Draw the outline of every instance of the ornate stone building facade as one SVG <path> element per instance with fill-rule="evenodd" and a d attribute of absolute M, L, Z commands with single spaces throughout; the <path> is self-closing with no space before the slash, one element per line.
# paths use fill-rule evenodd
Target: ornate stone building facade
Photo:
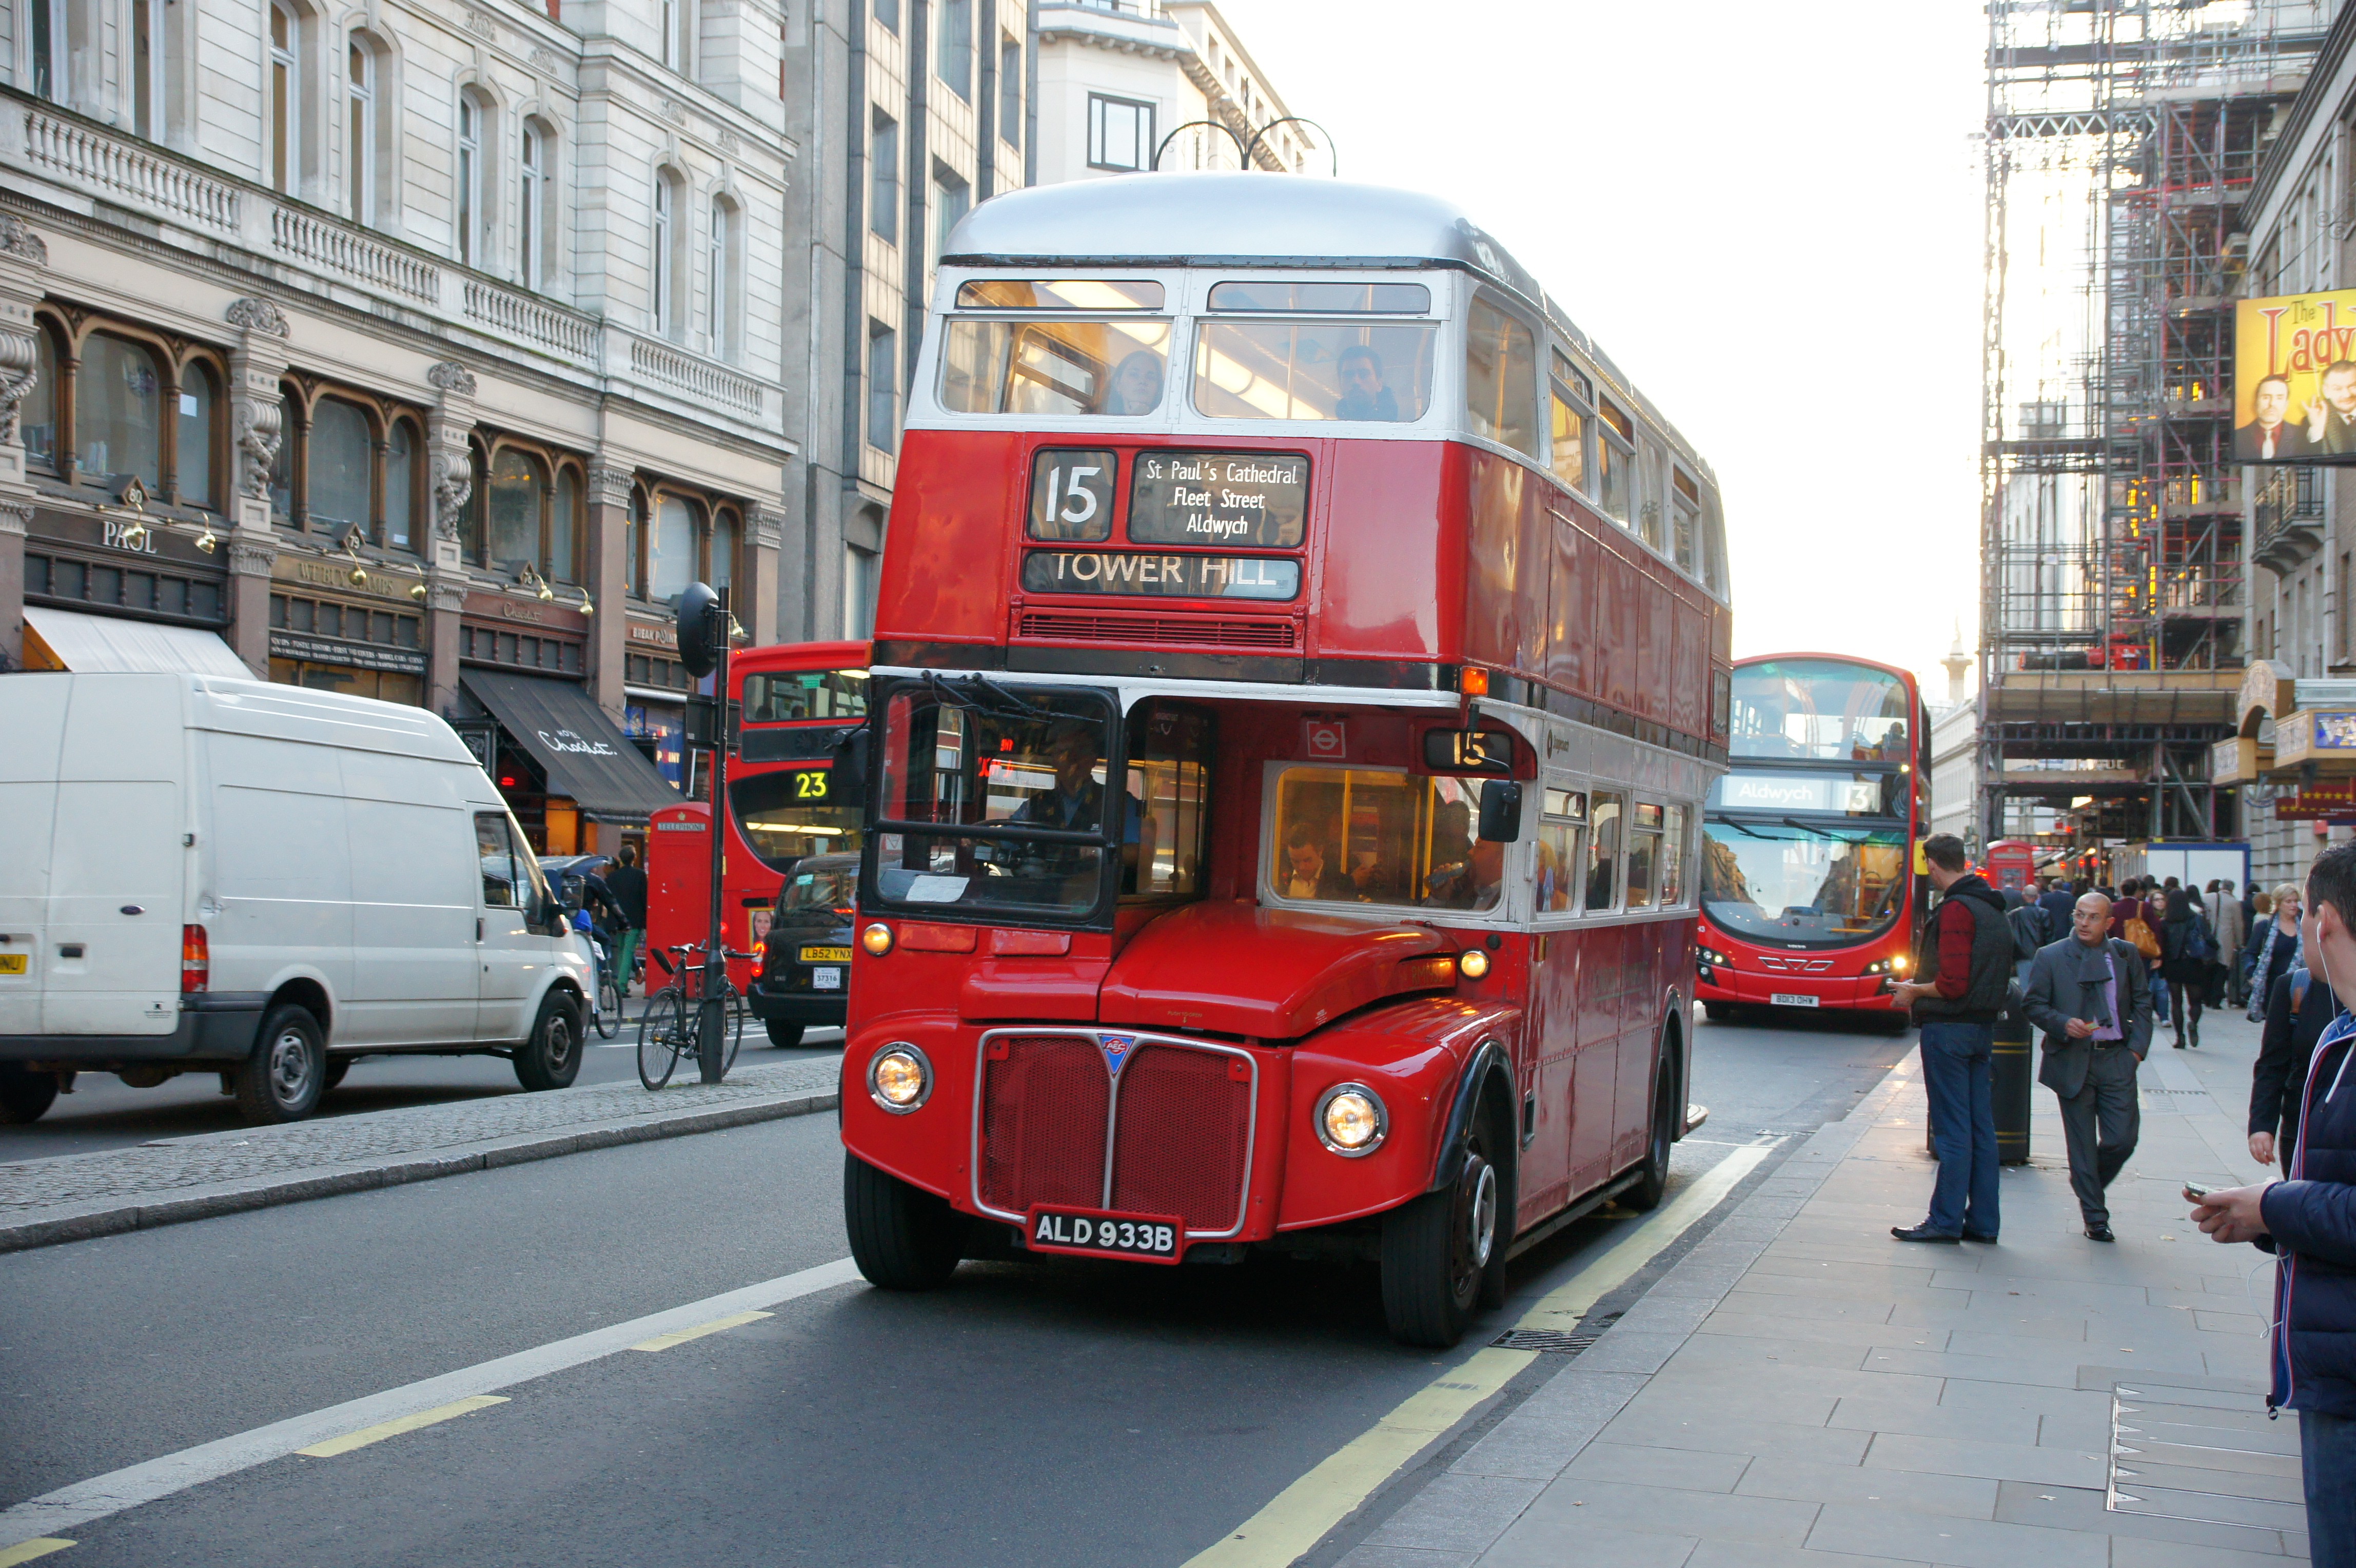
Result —
<path fill-rule="evenodd" d="M 547 848 L 602 845 L 646 803 L 575 800 L 487 693 L 522 678 L 605 724 L 580 744 L 614 751 L 622 732 L 662 736 L 673 757 L 683 684 L 669 631 L 669 601 L 694 579 L 729 586 L 738 619 L 758 641 L 777 636 L 780 505 L 794 460 L 785 384 L 805 350 L 784 341 L 787 191 L 798 148 L 786 131 L 780 8 L 761 0 L 380 1 L 335 10 L 306 0 L 0 0 L 0 668 L 103 661 L 110 639 L 216 634 L 256 675 L 423 703 L 462 723 Z"/>

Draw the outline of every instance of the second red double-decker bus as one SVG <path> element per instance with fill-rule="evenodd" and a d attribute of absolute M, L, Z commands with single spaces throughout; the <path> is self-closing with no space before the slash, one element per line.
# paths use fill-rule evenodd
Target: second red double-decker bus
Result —
<path fill-rule="evenodd" d="M 1705 826 L 1697 993 L 1712 1018 L 1729 1017 L 1740 1006 L 1853 1010 L 1881 1015 L 1898 1027 L 1906 1020 L 1890 992 L 1906 974 L 1921 890 L 1914 850 L 1928 813 L 1927 724 L 1914 678 L 1904 670 L 1833 654 L 1783 654 L 1741 660 L 1733 665 L 1730 770 L 1713 784 Z"/>
<path fill-rule="evenodd" d="M 730 947 L 750 951 L 762 941 L 785 875 L 801 856 L 856 852 L 861 845 L 862 804 L 833 787 L 830 768 L 835 746 L 866 717 L 868 644 L 838 641 L 767 645 L 734 650 L 730 662 L 731 697 L 740 706 L 741 723 L 728 765 L 728 837 L 723 853 L 723 940 Z M 694 800 L 654 812 L 648 830 L 648 947 L 702 944 L 708 936 L 710 872 L 709 805 Z M 730 967 L 738 988 L 749 989 L 755 966 L 739 961 Z M 802 1020 L 779 1018 L 772 1035 L 798 1036 Z"/>
<path fill-rule="evenodd" d="M 1157 176 L 1016 191 L 976 209 L 951 237 L 909 403 L 877 613 L 867 839 L 841 1103 L 848 1232 L 866 1277 L 902 1289 L 938 1284 L 963 1257 L 1017 1250 L 1162 1263 L 1237 1262 L 1251 1249 L 1377 1260 L 1390 1326 L 1412 1344 L 1453 1343 L 1482 1300 L 1502 1300 L 1507 1255 L 1609 1198 L 1657 1202 L 1687 1109 L 1696 839 L 1700 805 L 1722 758 L 1729 629 L 1717 496 L 1707 467 L 1492 239 L 1442 202 L 1368 187 L 1255 175 Z"/>

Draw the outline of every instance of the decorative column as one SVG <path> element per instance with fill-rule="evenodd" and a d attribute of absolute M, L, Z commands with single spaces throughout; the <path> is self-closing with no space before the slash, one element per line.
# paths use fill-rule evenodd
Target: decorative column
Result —
<path fill-rule="evenodd" d="M 628 571 L 628 512 L 633 476 L 632 467 L 602 452 L 587 467 L 585 496 L 589 583 L 597 611 L 590 622 L 587 655 L 589 683 L 591 693 L 617 727 L 625 727 Z"/>
<path fill-rule="evenodd" d="M 477 388 L 474 373 L 462 363 L 450 360 L 432 365 L 425 377 L 439 394 L 427 422 L 426 452 L 434 516 L 426 568 L 428 588 L 425 639 L 429 650 L 428 708 L 448 718 L 456 714 L 461 650 L 461 616 L 471 578 L 461 548 L 461 524 L 472 495 L 473 475 L 468 438 L 476 421 L 475 399 Z"/>
<path fill-rule="evenodd" d="M 744 562 L 744 602 L 735 612 L 755 646 L 782 640 L 779 610 L 779 552 L 784 509 L 777 499 L 747 502 L 743 512 L 749 553 Z"/>
<path fill-rule="evenodd" d="M 230 303 L 224 317 L 236 331 L 229 352 L 233 485 L 228 555 L 229 641 L 241 659 L 262 680 L 268 677 L 268 609 L 271 575 L 276 553 L 269 487 L 272 466 L 287 434 L 282 427 L 281 378 L 286 369 L 289 324 L 277 305 L 263 296 L 243 296 Z"/>
<path fill-rule="evenodd" d="M 48 257 L 45 242 L 21 220 L 0 213 L 0 672 L 21 668 L 25 542 L 31 517 L 33 493 L 25 478 L 25 461 L 18 414 L 22 400 L 33 389 L 39 370 L 33 306 L 41 296 Z"/>

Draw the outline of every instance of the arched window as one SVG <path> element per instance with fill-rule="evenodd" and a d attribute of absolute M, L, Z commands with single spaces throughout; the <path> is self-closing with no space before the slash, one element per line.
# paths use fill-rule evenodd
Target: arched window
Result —
<path fill-rule="evenodd" d="M 552 209 L 552 137 L 538 122 L 526 121 L 521 136 L 521 177 L 518 221 L 520 280 L 529 289 L 544 290 L 555 270 L 550 262 L 552 252 L 549 223 Z"/>
<path fill-rule="evenodd" d="M 733 511 L 723 510 L 715 513 L 709 545 L 710 561 L 707 581 L 715 590 L 725 590 L 731 586 L 737 560 L 740 531 L 736 516 Z"/>
<path fill-rule="evenodd" d="M 414 509 L 419 489 L 416 481 L 418 461 L 422 446 L 412 423 L 404 418 L 392 421 L 388 432 L 383 481 L 384 498 L 382 543 L 404 551 L 412 549 L 415 524 Z"/>
<path fill-rule="evenodd" d="M 455 248 L 460 263 L 478 267 L 487 264 L 490 222 L 487 195 L 490 189 L 490 115 L 487 105 L 472 91 L 461 91 L 457 105 L 457 140 Z"/>
<path fill-rule="evenodd" d="M 488 549 L 486 564 L 498 570 L 512 570 L 523 564 L 539 565 L 544 557 L 543 526 L 549 483 L 541 464 L 520 450 L 505 447 L 492 463 L 489 478 L 488 519 Z"/>
<path fill-rule="evenodd" d="M 351 218 L 369 224 L 376 220 L 378 118 L 378 75 L 376 56 L 365 38 L 355 33 L 348 41 L 347 121 L 347 199 Z"/>
<path fill-rule="evenodd" d="M 310 529 L 339 538 L 355 526 L 371 533 L 374 444 L 368 416 L 358 405 L 334 398 L 322 398 L 314 407 L 306 456 L 306 520 Z"/>
<path fill-rule="evenodd" d="M 302 112 L 301 20 L 285 0 L 273 0 L 269 12 L 270 43 L 267 101 L 269 120 L 267 166 L 270 185 L 283 194 L 294 194 L 300 178 Z"/>
<path fill-rule="evenodd" d="M 202 361 L 192 361 L 183 368 L 180 378 L 175 443 L 176 457 L 175 484 L 180 504 L 218 510 L 220 501 L 214 486 L 214 461 L 220 402 L 219 380 L 212 369 Z"/>
<path fill-rule="evenodd" d="M 665 495 L 659 499 L 648 551 L 649 597 L 661 603 L 672 603 L 695 578 L 697 564 L 696 513 L 691 502 L 678 496 Z"/>
<path fill-rule="evenodd" d="M 147 347 L 104 334 L 94 334 L 85 342 L 76 380 L 75 436 L 77 467 L 82 475 L 94 478 L 111 475 L 135 475 L 151 493 L 160 492 L 162 483 L 163 382 L 155 355 Z"/>
<path fill-rule="evenodd" d="M 649 269 L 651 319 L 654 332 L 659 336 L 675 337 L 680 314 L 676 307 L 676 179 L 668 170 L 657 170 L 652 192 L 653 214 L 649 242 Z"/>
<path fill-rule="evenodd" d="M 734 207 L 723 197 L 715 197 L 712 202 L 707 276 L 712 350 L 717 357 L 734 357 L 738 346 L 740 311 L 736 296 L 739 285 L 734 251 L 737 242 Z"/>
<path fill-rule="evenodd" d="M 27 463 L 54 471 L 57 466 L 58 414 L 63 401 L 60 360 L 54 334 L 48 326 L 37 320 L 35 329 L 37 360 L 35 380 L 19 405 L 20 434 Z"/>
<path fill-rule="evenodd" d="M 549 534 L 549 560 L 543 571 L 553 583 L 577 585 L 585 575 L 581 564 L 582 516 L 582 489 L 579 470 L 568 465 L 558 469 Z"/>

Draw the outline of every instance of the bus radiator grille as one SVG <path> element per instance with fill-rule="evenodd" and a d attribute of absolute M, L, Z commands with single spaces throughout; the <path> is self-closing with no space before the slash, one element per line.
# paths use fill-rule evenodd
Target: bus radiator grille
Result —
<path fill-rule="evenodd" d="M 1018 636 L 1067 641 L 1291 650 L 1299 646 L 1299 624 L 1288 618 L 1220 618 L 1198 616 L 1031 611 L 1020 616 Z"/>
<path fill-rule="evenodd" d="M 1065 1036 L 1020 1036 L 1010 1038 L 1005 1059 L 986 1059 L 980 1159 L 981 1201 L 1001 1211 L 1023 1214 L 1037 1204 L 1053 1204 L 1094 1208 L 1101 1206 L 1110 1083 L 1103 1058 L 1092 1039 Z"/>
<path fill-rule="evenodd" d="M 1237 1225 L 1247 1168 L 1253 1085 L 1231 1075 L 1231 1057 L 1156 1045 L 1141 1046 L 1122 1070 L 1117 1112 L 1110 1208 L 1119 1212 L 1179 1215 L 1189 1230 L 1223 1231 Z"/>

